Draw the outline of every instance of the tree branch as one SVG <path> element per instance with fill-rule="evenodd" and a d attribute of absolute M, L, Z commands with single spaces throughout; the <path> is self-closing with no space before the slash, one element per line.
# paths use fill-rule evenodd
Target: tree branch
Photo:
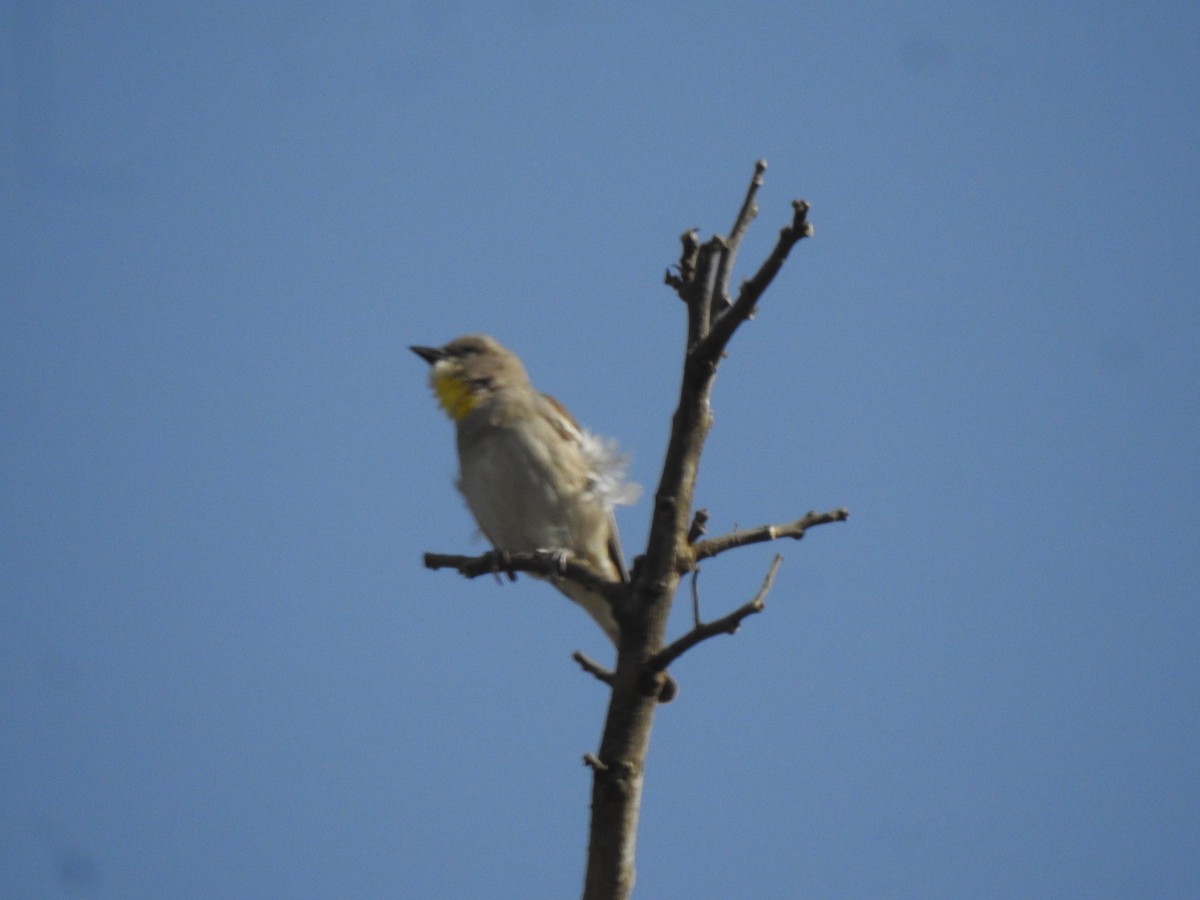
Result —
<path fill-rule="evenodd" d="M 782 557 L 776 554 L 759 589 L 753 598 L 729 614 L 711 623 L 699 624 L 661 651 L 651 656 L 647 663 L 647 668 L 653 671 L 662 671 L 686 652 L 705 640 L 721 634 L 735 634 L 739 629 L 742 621 L 751 615 L 761 612 L 765 606 L 765 597 L 772 587 L 776 573 L 782 561 Z"/>
<path fill-rule="evenodd" d="M 737 300 L 722 313 L 713 303 L 720 278 L 729 278 L 733 261 L 729 242 L 717 235 L 701 245 L 695 230 L 684 233 L 678 276 L 668 272 L 665 280 L 688 305 L 687 343 L 678 402 L 657 487 L 645 551 L 635 569 L 628 601 L 613 605 L 621 630 L 611 698 L 593 774 L 587 872 L 584 889 L 584 900 L 624 900 L 633 889 L 637 828 L 647 752 L 656 704 L 655 682 L 662 684 L 669 661 L 712 634 L 731 632 L 747 616 L 760 610 L 777 563 L 755 599 L 720 621 L 694 630 L 662 651 L 667 620 L 679 582 L 681 557 L 691 566 L 695 557 L 688 535 L 699 462 L 712 422 L 710 400 L 717 367 L 733 331 L 749 316 L 797 241 L 813 232 L 807 221 L 808 204 L 796 201 L 791 225 L 783 229 L 773 251 L 753 278 L 743 284 Z M 764 166 L 759 162 L 731 234 L 735 249 L 749 224 Z"/>
<path fill-rule="evenodd" d="M 762 186 L 767 165 L 764 159 L 756 161 L 755 170 L 742 205 L 727 239 L 725 250 L 722 254 L 718 267 L 716 289 L 713 299 L 712 314 L 715 317 L 724 313 L 731 304 L 729 297 L 729 282 L 741 242 L 752 220 L 756 217 L 758 210 L 755 200 L 758 189 Z"/>
<path fill-rule="evenodd" d="M 785 538 L 801 540 L 809 528 L 824 524 L 845 521 L 849 515 L 849 511 L 843 507 L 826 512 L 820 513 L 811 511 L 801 518 L 790 523 L 759 526 L 755 528 L 737 531 L 710 539 L 697 541 L 692 544 L 693 564 L 739 547 Z"/>
<path fill-rule="evenodd" d="M 599 593 L 611 602 L 617 602 L 627 594 L 628 586 L 618 582 L 609 581 L 597 575 L 591 567 L 559 552 L 541 551 L 522 553 L 504 553 L 490 551 L 477 557 L 429 553 L 423 554 L 424 566 L 432 570 L 453 568 L 468 579 L 490 574 L 523 572 L 547 578 L 569 581 Z"/>
<path fill-rule="evenodd" d="M 806 201 L 796 199 L 793 203 L 793 219 L 791 224 L 782 229 L 775 247 L 754 276 L 742 284 L 737 301 L 722 315 L 714 321 L 711 330 L 692 351 L 697 358 L 715 366 L 720 358 L 737 327 L 752 316 L 757 302 L 781 268 L 795 244 L 804 238 L 812 236 L 813 229 L 807 218 L 810 207 Z"/>
<path fill-rule="evenodd" d="M 688 305 L 688 348 L 695 346 L 710 330 L 720 261 L 724 258 L 727 249 L 724 240 L 719 236 L 714 236 L 700 246 L 696 259 L 696 268 L 694 277 L 684 290 L 683 295 Z"/>
<path fill-rule="evenodd" d="M 756 161 L 754 174 L 741 207 L 729 235 L 727 242 L 732 251 L 736 252 L 753 219 L 757 216 L 758 208 L 755 201 L 758 190 L 764 183 L 763 176 L 767 168 L 767 163 L 765 159 L 760 159 Z"/>
<path fill-rule="evenodd" d="M 572 655 L 572 657 L 585 673 L 591 674 L 597 679 L 610 687 L 614 684 L 614 673 L 610 670 L 604 667 L 592 660 L 580 651 L 575 651 Z"/>

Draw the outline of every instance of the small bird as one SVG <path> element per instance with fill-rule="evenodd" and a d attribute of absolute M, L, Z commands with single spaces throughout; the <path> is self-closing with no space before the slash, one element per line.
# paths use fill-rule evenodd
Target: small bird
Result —
<path fill-rule="evenodd" d="M 625 460 L 614 443 L 583 430 L 556 400 L 535 390 L 519 358 L 488 335 L 466 335 L 440 347 L 412 346 L 411 350 L 431 365 L 430 383 L 438 402 L 455 424 L 460 471 L 457 484 L 479 528 L 496 550 L 509 552 L 556 551 L 588 565 L 608 581 L 629 581 L 612 507 L 637 501 L 641 488 L 625 480 Z M 609 602 L 599 594 L 567 580 L 550 577 L 555 587 L 585 609 L 616 645 L 620 632 Z"/>

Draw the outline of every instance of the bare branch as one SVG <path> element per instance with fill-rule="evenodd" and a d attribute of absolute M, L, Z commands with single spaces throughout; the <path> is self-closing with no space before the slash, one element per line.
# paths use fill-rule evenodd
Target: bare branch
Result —
<path fill-rule="evenodd" d="M 595 678 L 611 687 L 614 682 L 614 673 L 594 661 L 579 651 L 575 651 L 571 656 L 579 665 L 583 671 L 594 676 Z"/>
<path fill-rule="evenodd" d="M 693 616 L 693 623 L 695 627 L 700 627 L 702 623 L 700 616 L 700 606 L 698 590 L 698 578 L 700 570 L 698 566 L 692 568 L 691 588 L 691 592 Z"/>
<path fill-rule="evenodd" d="M 609 581 L 597 575 L 591 567 L 559 552 L 541 551 L 522 553 L 501 553 L 492 551 L 477 557 L 428 553 L 424 554 L 424 566 L 433 570 L 449 568 L 456 570 L 465 577 L 470 579 L 489 574 L 522 572 L 546 578 L 569 581 L 599 593 L 612 602 L 624 596 L 628 587 L 618 582 Z"/>
<path fill-rule="evenodd" d="M 689 650 L 705 640 L 721 634 L 735 635 L 744 619 L 763 610 L 766 596 L 773 584 L 776 573 L 782 561 L 782 557 L 776 554 L 760 588 L 753 598 L 729 614 L 713 622 L 699 625 L 647 660 L 647 669 L 661 671 Z"/>
<path fill-rule="evenodd" d="M 729 283 L 741 242 L 752 220 L 756 217 L 758 210 L 755 200 L 758 189 L 762 186 L 767 165 L 763 158 L 756 162 L 754 173 L 745 197 L 726 242 L 726 249 L 721 258 L 718 269 L 716 288 L 713 300 L 712 315 L 716 317 L 723 313 L 731 304 L 729 297 Z"/>
<path fill-rule="evenodd" d="M 691 348 L 701 341 L 709 331 L 711 326 L 714 297 L 720 260 L 724 258 L 727 249 L 723 237 L 713 236 L 699 247 L 697 256 L 695 277 L 692 282 L 682 294 L 688 305 L 688 347 Z"/>
<path fill-rule="evenodd" d="M 829 523 L 845 521 L 849 515 L 849 510 L 844 507 L 821 513 L 811 511 L 801 518 L 790 523 L 759 526 L 755 528 L 737 531 L 711 539 L 694 542 L 692 547 L 694 564 L 704 559 L 710 558 L 732 549 L 752 544 L 787 538 L 798 540 L 802 539 L 809 528 Z M 687 560 L 680 560 L 681 566 Z"/>
<path fill-rule="evenodd" d="M 767 168 L 767 163 L 765 159 L 759 159 L 756 163 L 753 177 L 747 191 L 743 204 L 731 229 L 727 243 L 735 253 L 751 222 L 759 212 L 755 200 L 758 190 L 764 183 L 763 176 Z"/>
<path fill-rule="evenodd" d="M 712 365 L 716 364 L 736 329 L 752 315 L 758 300 L 780 270 L 791 250 L 801 239 L 812 236 L 813 229 L 807 218 L 810 207 L 804 200 L 794 200 L 792 223 L 782 229 L 775 247 L 754 276 L 743 283 L 737 300 L 726 312 L 714 321 L 711 330 L 693 350 L 696 357 Z"/>

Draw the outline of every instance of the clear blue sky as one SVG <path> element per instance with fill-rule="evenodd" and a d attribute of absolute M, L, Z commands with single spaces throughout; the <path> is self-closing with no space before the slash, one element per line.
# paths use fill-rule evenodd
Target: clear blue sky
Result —
<path fill-rule="evenodd" d="M 212 4 L 5 2 L 0 9 L 0 894 L 6 898 L 572 897 L 581 884 L 590 778 L 579 757 L 596 748 L 606 697 L 569 659 L 575 648 L 608 659 L 603 635 L 544 584 L 472 582 L 421 568 L 421 552 L 483 550 L 453 486 L 452 434 L 406 345 L 488 331 L 522 354 L 535 381 L 633 454 L 633 474 L 652 494 L 675 392 L 684 310 L 660 281 L 684 229 L 727 230 L 757 157 L 771 164 L 743 264 L 759 261 L 798 195 L 811 201 L 817 238 L 801 245 L 723 366 L 698 494 L 717 532 L 846 504 L 853 518 L 779 548 L 786 558 L 765 613 L 674 667 L 683 693 L 656 721 L 641 830 L 640 898 L 1200 897 L 1200 172 L 1200 12 L 1195 3 L 801 4 L 306 3 Z M 775 548 L 760 547 L 708 563 L 700 582 L 705 614 L 719 615 L 753 594 Z M 647 500 L 620 515 L 628 552 L 646 537 Z"/>

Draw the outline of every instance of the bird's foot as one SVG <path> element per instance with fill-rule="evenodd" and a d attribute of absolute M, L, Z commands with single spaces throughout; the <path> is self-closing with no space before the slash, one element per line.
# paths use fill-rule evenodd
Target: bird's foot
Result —
<path fill-rule="evenodd" d="M 565 575 L 568 562 L 574 557 L 570 550 L 562 548 L 543 551 L 549 555 L 550 559 L 555 566 L 559 575 Z"/>
<path fill-rule="evenodd" d="M 502 583 L 501 573 L 507 574 L 509 581 L 516 581 L 516 574 L 512 566 L 512 561 L 508 552 L 503 550 L 494 549 L 486 554 L 489 558 L 492 573 L 498 582 Z"/>

